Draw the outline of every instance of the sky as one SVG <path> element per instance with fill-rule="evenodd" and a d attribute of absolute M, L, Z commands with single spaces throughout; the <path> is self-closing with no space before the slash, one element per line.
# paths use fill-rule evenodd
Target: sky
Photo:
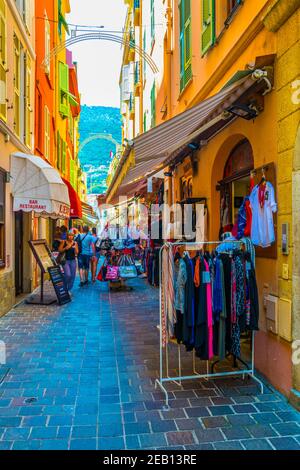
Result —
<path fill-rule="evenodd" d="M 120 107 L 119 77 L 122 59 L 122 54 L 121 45 L 118 43 L 100 40 L 94 40 L 92 41 L 84 41 L 69 47 L 73 54 L 73 60 L 78 61 L 78 68 L 79 88 L 82 100 L 82 104 L 98 106 L 105 106 Z M 70 0 L 71 12 L 67 17 L 67 22 L 72 24 L 93 26 L 97 25 L 106 27 L 102 30 L 118 31 L 122 31 L 125 22 L 126 12 L 126 8 L 124 4 L 124 0 Z"/>

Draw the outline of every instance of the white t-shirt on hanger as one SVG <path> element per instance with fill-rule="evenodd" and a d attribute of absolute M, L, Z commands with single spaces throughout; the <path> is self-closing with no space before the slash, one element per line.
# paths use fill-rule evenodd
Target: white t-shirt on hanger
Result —
<path fill-rule="evenodd" d="M 277 212 L 277 205 L 275 199 L 275 194 L 273 185 L 269 182 L 266 182 L 265 198 L 265 202 L 263 207 L 260 206 L 259 197 L 259 185 L 256 185 L 252 191 L 250 197 L 250 202 L 252 210 L 252 218 L 251 239 L 254 245 L 266 248 L 272 245 L 275 241 L 275 232 L 274 227 L 273 214 Z"/>

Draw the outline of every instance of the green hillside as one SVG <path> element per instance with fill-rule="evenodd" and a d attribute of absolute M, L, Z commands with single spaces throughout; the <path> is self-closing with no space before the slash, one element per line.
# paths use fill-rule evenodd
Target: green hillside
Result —
<path fill-rule="evenodd" d="M 115 153 L 115 146 L 112 142 L 102 139 L 97 139 L 86 143 L 80 153 L 79 156 L 83 169 L 88 174 L 88 192 L 100 194 L 106 191 L 106 179 L 110 162 L 110 152 Z M 91 106 L 82 105 L 79 130 L 80 134 L 80 144 L 84 143 L 88 139 L 97 137 L 97 134 L 110 134 L 117 142 L 121 143 L 121 120 L 119 108 Z"/>

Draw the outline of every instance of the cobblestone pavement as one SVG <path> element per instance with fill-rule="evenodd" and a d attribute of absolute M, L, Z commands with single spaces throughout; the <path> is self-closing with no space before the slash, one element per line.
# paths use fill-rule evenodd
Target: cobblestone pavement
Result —
<path fill-rule="evenodd" d="M 282 397 L 266 384 L 261 395 L 255 382 L 238 379 L 221 379 L 214 381 L 194 381 L 186 383 L 181 388 L 174 384 L 169 385 L 170 395 L 170 411 L 165 411 L 162 393 L 154 388 L 155 379 L 158 375 L 158 291 L 148 286 L 144 280 L 132 281 L 135 290 L 128 292 L 109 292 L 105 284 L 74 289 L 74 301 L 66 306 L 34 307 L 22 304 L 0 320 L 0 340 L 5 341 L 7 348 L 7 369 L 2 365 L 2 384 L 0 388 L 0 449 L 137 449 L 141 448 L 202 450 L 245 449 L 300 449 L 300 415 Z M 184 356 L 184 364 L 190 364 L 192 358 Z"/>

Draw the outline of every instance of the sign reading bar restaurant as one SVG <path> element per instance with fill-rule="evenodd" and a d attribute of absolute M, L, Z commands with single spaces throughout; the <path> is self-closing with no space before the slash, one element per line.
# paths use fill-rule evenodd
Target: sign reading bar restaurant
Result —
<path fill-rule="evenodd" d="M 29 212 L 33 211 L 37 214 L 48 216 L 52 216 L 58 218 L 68 218 L 70 213 L 70 209 L 68 205 L 61 202 L 50 200 L 44 199 L 14 198 L 14 211 L 19 211 L 21 210 L 25 212 Z"/>

